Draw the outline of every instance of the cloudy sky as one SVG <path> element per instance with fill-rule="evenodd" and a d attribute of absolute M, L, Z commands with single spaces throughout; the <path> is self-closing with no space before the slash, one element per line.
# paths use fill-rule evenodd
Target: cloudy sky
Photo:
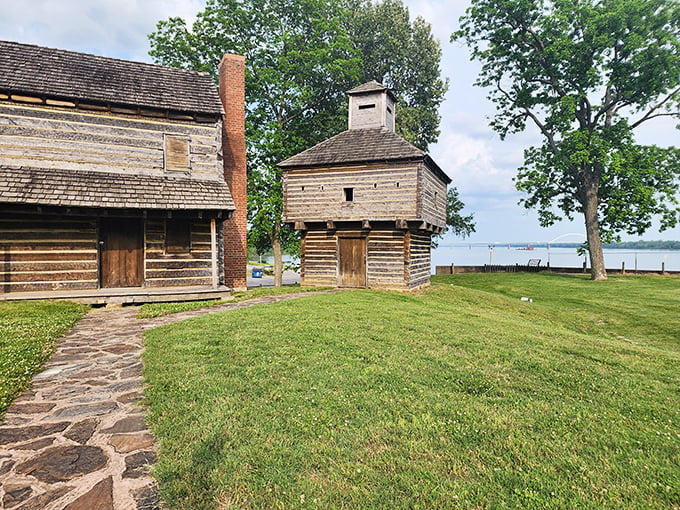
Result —
<path fill-rule="evenodd" d="M 547 229 L 539 227 L 536 214 L 516 205 L 521 196 L 514 189 L 512 178 L 522 161 L 523 149 L 541 140 L 533 129 L 502 141 L 488 127 L 488 117 L 494 113 L 484 90 L 472 86 L 479 68 L 477 64 L 469 61 L 467 49 L 463 45 L 449 42 L 449 36 L 458 26 L 458 21 L 470 0 L 405 0 L 413 17 L 419 15 L 432 24 L 434 34 L 441 41 L 443 52 L 443 74 L 450 79 L 450 89 L 441 111 L 442 119 L 440 141 L 430 148 L 431 155 L 452 178 L 469 212 L 475 213 L 477 232 L 465 242 L 530 242 L 549 241 L 565 234 L 585 232 L 580 219 L 573 223 L 563 222 Z M 190 21 L 205 6 L 203 0 L 24 0 L 20 2 L 5 2 L 0 20 L 0 39 L 16 41 L 139 61 L 149 61 L 147 35 L 154 30 L 157 21 L 178 15 Z M 642 142 L 663 145 L 677 145 L 680 135 L 672 122 L 652 121 L 637 137 Z M 645 235 L 645 239 L 680 239 L 680 227 L 661 233 L 652 230 Z M 456 243 L 462 240 L 447 236 L 445 243 Z M 575 235 L 565 241 L 581 241 Z"/>

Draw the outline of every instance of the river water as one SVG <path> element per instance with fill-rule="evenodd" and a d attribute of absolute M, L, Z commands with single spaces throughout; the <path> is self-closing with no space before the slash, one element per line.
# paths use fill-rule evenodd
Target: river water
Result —
<path fill-rule="evenodd" d="M 575 248 L 534 247 L 532 250 L 522 249 L 505 245 L 497 245 L 492 248 L 488 246 L 469 245 L 467 246 L 439 247 L 432 252 L 432 269 L 438 265 L 465 265 L 480 266 L 486 264 L 510 265 L 517 264 L 526 265 L 530 259 L 540 259 L 540 265 L 544 267 L 548 263 L 553 267 L 582 267 L 586 257 L 578 255 Z M 660 271 L 664 262 L 666 271 L 680 271 L 680 250 L 660 250 L 604 249 L 605 266 L 609 269 L 620 269 L 624 262 L 626 271 L 643 270 L 655 270 Z"/>

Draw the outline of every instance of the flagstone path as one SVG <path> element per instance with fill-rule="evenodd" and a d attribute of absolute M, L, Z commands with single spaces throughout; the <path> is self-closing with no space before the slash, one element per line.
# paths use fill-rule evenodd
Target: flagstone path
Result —
<path fill-rule="evenodd" d="M 137 307 L 92 309 L 61 341 L 44 371 L 33 378 L 31 389 L 18 397 L 8 410 L 0 429 L 0 509 L 26 510 L 148 510 L 164 508 L 158 497 L 155 483 L 148 470 L 156 458 L 156 442 L 146 426 L 140 401 L 142 396 L 142 333 L 147 329 L 203 314 L 274 302 L 338 290 L 331 290 L 270 296 L 237 303 L 229 303 L 153 319 L 136 319 Z"/>

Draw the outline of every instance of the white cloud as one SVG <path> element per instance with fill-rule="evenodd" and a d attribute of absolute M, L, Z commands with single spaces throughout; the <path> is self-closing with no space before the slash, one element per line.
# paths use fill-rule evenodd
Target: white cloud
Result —
<path fill-rule="evenodd" d="M 494 160 L 494 153 L 488 140 L 472 137 L 464 133 L 446 130 L 431 155 L 453 180 L 453 184 L 463 196 L 470 194 L 491 193 L 491 194 L 512 192 L 514 188 L 512 181 L 513 170 L 498 165 Z"/>
<path fill-rule="evenodd" d="M 7 2 L 0 18 L 0 39 L 16 41 L 133 60 L 150 61 L 147 35 L 154 30 L 158 21 L 173 16 L 178 16 L 191 20 L 205 4 L 200 0 L 61 0 L 57 2 L 52 0 L 26 0 L 19 2 Z"/>

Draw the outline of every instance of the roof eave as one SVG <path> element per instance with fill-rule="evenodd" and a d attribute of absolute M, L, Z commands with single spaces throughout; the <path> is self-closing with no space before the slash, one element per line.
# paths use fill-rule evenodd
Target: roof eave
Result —
<path fill-rule="evenodd" d="M 448 185 L 453 181 L 430 156 L 426 154 L 424 158 L 425 162 L 444 183 Z"/>
<path fill-rule="evenodd" d="M 425 156 L 414 156 L 412 157 L 382 158 L 368 159 L 363 159 L 340 161 L 320 163 L 304 164 L 286 164 L 286 161 L 282 162 L 277 165 L 285 171 L 297 169 L 316 168 L 325 168 L 337 166 L 357 165 L 369 163 L 382 163 L 405 162 L 420 162 L 425 160 Z"/>

